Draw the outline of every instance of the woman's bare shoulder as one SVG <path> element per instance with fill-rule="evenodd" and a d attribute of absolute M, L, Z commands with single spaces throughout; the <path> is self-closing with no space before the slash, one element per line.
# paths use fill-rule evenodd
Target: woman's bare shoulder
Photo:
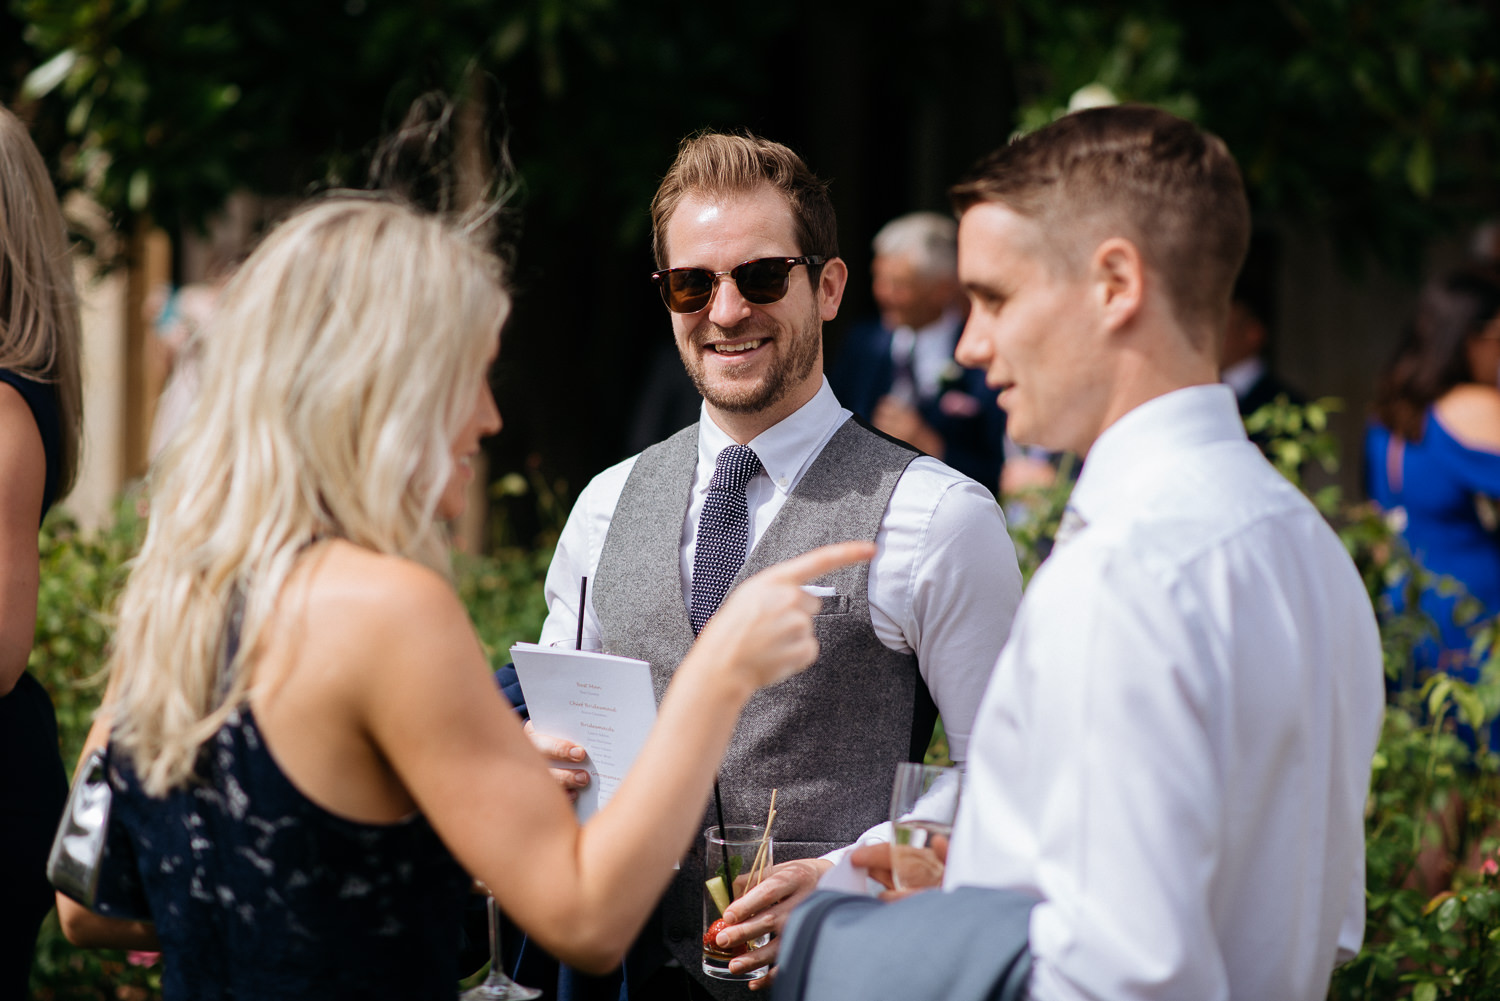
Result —
<path fill-rule="evenodd" d="M 14 494 L 27 508 L 40 507 L 45 476 L 46 458 L 40 432 L 28 404 L 17 389 L 0 380 L 0 472 L 4 472 L 3 495 L 8 498 Z M 36 518 L 28 512 L 29 524 L 34 528 Z"/>
<path fill-rule="evenodd" d="M 1500 388 L 1477 384 L 1463 384 L 1453 388 L 1435 404 L 1436 415 L 1443 425 L 1454 438 L 1468 447 L 1493 452 L 1500 452 Z"/>
<path fill-rule="evenodd" d="M 280 613 L 301 620 L 335 643 L 365 651 L 398 654 L 429 642 L 439 642 L 456 626 L 468 627 L 468 618 L 451 583 L 432 569 L 403 557 L 378 553 L 339 539 L 318 544 L 306 557 L 284 591 Z"/>

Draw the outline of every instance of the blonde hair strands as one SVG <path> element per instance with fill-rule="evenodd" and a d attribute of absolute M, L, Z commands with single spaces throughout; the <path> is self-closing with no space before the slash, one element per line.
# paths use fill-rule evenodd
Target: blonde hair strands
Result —
<path fill-rule="evenodd" d="M 509 303 L 498 260 L 455 226 L 404 206 L 373 198 L 344 197 L 313 205 L 278 227 L 231 281 L 203 338 L 202 385 L 194 409 L 154 471 L 149 532 L 121 601 L 116 644 L 110 660 L 112 739 L 131 756 L 149 794 L 160 795 L 188 781 L 199 749 L 250 691 L 248 659 L 303 546 L 317 537 L 339 537 L 374 551 L 406 557 L 447 573 L 447 538 L 433 512 L 453 469 L 449 443 L 466 420 Z M 224 702 L 216 701 L 216 681 L 226 639 L 227 616 L 237 593 L 245 599 L 238 652 L 228 666 Z"/>

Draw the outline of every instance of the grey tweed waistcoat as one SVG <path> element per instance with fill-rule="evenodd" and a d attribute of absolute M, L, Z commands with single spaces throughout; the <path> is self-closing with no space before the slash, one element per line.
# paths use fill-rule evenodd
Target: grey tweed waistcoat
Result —
<path fill-rule="evenodd" d="M 843 568 L 814 583 L 837 589 L 814 621 L 821 657 L 808 671 L 755 694 L 743 712 L 720 770 L 726 824 L 763 824 L 772 788 L 779 789 L 774 833 L 776 861 L 818 856 L 849 843 L 887 817 L 894 766 L 925 749 L 935 713 L 913 656 L 889 650 L 876 636 L 870 621 L 867 564 Z M 635 464 L 612 517 L 593 585 L 604 650 L 649 661 L 658 702 L 693 640 L 680 570 L 680 548 L 697 460 L 696 424 L 643 452 Z M 770 565 L 830 542 L 875 538 L 895 484 L 917 452 L 849 420 L 831 438 L 748 557 L 735 583 Z M 702 926 L 703 841 L 697 838 L 658 911 L 668 946 L 688 970 L 698 976 Z M 707 984 L 717 997 L 749 997 L 742 985 L 713 981 Z M 718 823 L 709 804 L 703 827 Z"/>

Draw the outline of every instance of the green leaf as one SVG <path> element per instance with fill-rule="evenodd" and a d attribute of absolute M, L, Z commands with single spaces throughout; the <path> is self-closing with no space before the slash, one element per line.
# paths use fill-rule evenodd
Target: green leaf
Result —
<path fill-rule="evenodd" d="M 1435 170 L 1433 149 L 1429 142 L 1424 137 L 1415 143 L 1406 160 L 1406 179 L 1411 190 L 1421 198 L 1426 199 L 1432 195 Z"/>
<path fill-rule="evenodd" d="M 744 866 L 744 859 L 736 854 L 728 857 L 729 869 L 729 875 L 725 885 L 733 886 L 734 880 L 738 878 Z M 725 867 L 722 860 L 714 871 L 716 876 L 723 879 L 725 875 Z"/>
<path fill-rule="evenodd" d="M 1455 689 L 1453 693 L 1453 699 L 1458 708 L 1461 719 L 1470 726 L 1477 729 L 1486 722 L 1487 712 L 1482 699 L 1471 690 Z"/>
<path fill-rule="evenodd" d="M 1427 709 L 1430 716 L 1439 716 L 1453 689 L 1453 683 L 1451 679 L 1446 677 L 1435 679 L 1428 697 Z"/>
<path fill-rule="evenodd" d="M 1436 1001 L 1438 994 L 1438 990 L 1436 984 L 1429 982 L 1425 982 L 1418 985 L 1413 992 L 1412 997 L 1413 1001 Z"/>
<path fill-rule="evenodd" d="M 1440 931 L 1447 932 L 1453 929 L 1461 915 L 1462 902 L 1459 897 L 1453 896 L 1444 901 L 1436 913 L 1436 924 Z"/>
<path fill-rule="evenodd" d="M 150 177 L 144 169 L 139 169 L 132 174 L 129 184 L 127 202 L 130 208 L 137 212 L 144 212 L 148 207 L 151 188 Z"/>

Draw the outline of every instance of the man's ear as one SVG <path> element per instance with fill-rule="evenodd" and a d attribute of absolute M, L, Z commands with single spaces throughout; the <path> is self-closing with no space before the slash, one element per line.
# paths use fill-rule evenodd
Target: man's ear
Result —
<path fill-rule="evenodd" d="M 849 272 L 846 264 L 840 257 L 834 257 L 825 263 L 822 267 L 816 292 L 821 320 L 825 322 L 833 320 L 837 314 L 847 282 Z"/>
<path fill-rule="evenodd" d="M 1133 242 L 1122 237 L 1113 237 L 1103 241 L 1096 249 L 1091 259 L 1090 272 L 1106 328 L 1113 331 L 1128 325 L 1141 310 L 1145 285 L 1144 264 L 1139 250 Z"/>

